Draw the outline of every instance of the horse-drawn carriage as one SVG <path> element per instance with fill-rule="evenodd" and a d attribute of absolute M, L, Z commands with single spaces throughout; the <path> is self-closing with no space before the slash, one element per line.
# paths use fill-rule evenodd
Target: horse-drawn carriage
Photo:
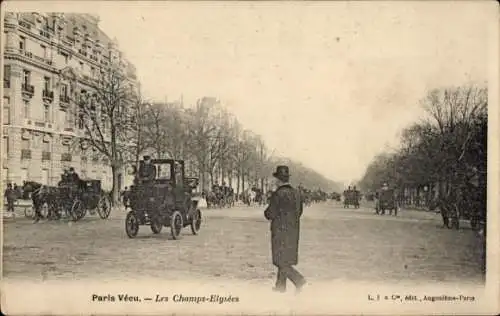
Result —
<path fill-rule="evenodd" d="M 185 178 L 184 173 L 184 161 L 180 160 L 166 159 L 156 159 L 150 161 L 156 170 L 156 175 L 154 179 L 150 181 L 138 179 L 130 189 L 128 204 L 126 207 L 131 209 L 126 215 L 125 228 L 128 237 L 133 238 L 137 236 L 140 225 L 149 225 L 153 233 L 159 234 L 164 226 L 170 228 L 172 237 L 177 240 L 183 227 L 190 226 L 191 230 L 194 235 L 198 234 L 201 224 L 201 212 L 198 207 L 198 198 L 193 198 L 193 190 L 198 184 L 197 178 Z M 130 173 L 137 173 L 135 169 Z"/>
<path fill-rule="evenodd" d="M 397 216 L 398 207 L 394 190 L 392 189 L 388 189 L 384 190 L 380 190 L 380 191 L 376 193 L 375 198 L 376 196 L 376 207 L 375 205 L 376 214 L 381 215 L 385 215 L 385 210 L 389 211 L 389 215 L 392 215 L 393 210 L 394 212 L 394 216 Z"/>
<path fill-rule="evenodd" d="M 31 217 L 38 213 L 38 217 L 53 219 L 59 219 L 63 214 L 75 221 L 82 219 L 88 211 L 93 212 L 96 210 L 101 218 L 105 219 L 109 217 L 111 210 L 111 203 L 109 195 L 102 189 L 100 180 L 88 179 L 84 180 L 80 180 L 76 183 L 70 182 L 65 182 L 60 184 L 56 187 L 47 186 L 34 182 L 29 182 L 24 186 L 23 190 L 29 194 L 33 203 L 33 209 L 39 212 L 30 212 L 26 211 L 25 215 Z"/>
<path fill-rule="evenodd" d="M 63 198 L 68 203 L 66 209 L 70 209 L 69 215 L 76 221 L 84 218 L 88 210 L 93 214 L 96 210 L 100 218 L 105 219 L 109 217 L 111 210 L 111 203 L 110 196 L 102 189 L 100 180 L 88 179 L 84 180 L 80 180 L 78 184 L 66 184 L 60 186 Z"/>
<path fill-rule="evenodd" d="M 350 208 L 348 207 L 352 205 L 356 208 L 359 208 L 360 206 L 359 202 L 360 198 L 360 192 L 357 190 L 353 190 L 349 189 L 349 190 L 344 191 L 344 208 Z"/>

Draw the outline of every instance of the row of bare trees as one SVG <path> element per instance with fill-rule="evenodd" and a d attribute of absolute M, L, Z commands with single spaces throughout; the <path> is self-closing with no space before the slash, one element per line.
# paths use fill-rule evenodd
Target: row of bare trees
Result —
<path fill-rule="evenodd" d="M 169 157 L 185 160 L 190 173 L 200 178 L 203 190 L 214 184 L 219 184 L 223 182 L 234 187 L 237 192 L 245 191 L 250 186 L 257 187 L 263 190 L 267 187 L 269 178 L 276 164 L 284 163 L 289 164 L 294 173 L 294 181 L 312 188 L 320 188 L 324 190 L 337 189 L 336 184 L 308 168 L 290 160 L 274 157 L 273 151 L 268 148 L 261 136 L 243 128 L 236 118 L 226 110 L 219 100 L 209 97 L 203 97 L 197 101 L 194 106 L 186 107 L 180 102 L 163 102 L 147 103 L 143 105 L 144 114 L 141 120 L 139 129 L 145 152 L 152 152 L 155 157 Z"/>
<path fill-rule="evenodd" d="M 212 184 L 225 182 L 238 192 L 242 192 L 252 186 L 265 189 L 275 164 L 288 163 L 294 173 L 294 182 L 312 188 L 321 188 L 325 190 L 339 190 L 340 186 L 307 167 L 289 160 L 273 157 L 273 152 L 267 148 L 262 138 L 251 131 L 244 129 L 235 117 L 225 109 L 220 100 L 210 97 L 200 98 L 195 104 L 186 106 L 181 102 L 144 102 L 137 86 L 130 82 L 119 67 L 111 67 L 91 81 L 89 91 L 72 86 L 72 101 L 76 119 L 81 128 L 85 131 L 85 136 L 78 139 L 78 146 L 92 149 L 98 152 L 110 162 L 113 178 L 113 196 L 118 198 L 118 175 L 128 163 L 137 163 L 142 155 L 147 153 L 156 158 L 169 158 L 185 160 L 188 175 L 200 177 L 201 190 L 209 188 Z"/>
<path fill-rule="evenodd" d="M 487 117 L 488 93 L 486 86 L 468 85 L 433 90 L 421 101 L 421 105 L 426 114 L 425 118 L 415 123 L 404 130 L 401 137 L 401 147 L 395 152 L 382 154 L 376 157 L 368 167 L 359 184 L 366 191 L 376 190 L 384 181 L 401 190 L 403 202 L 409 204 L 425 206 L 430 201 L 440 197 L 444 198 L 454 194 L 458 196 L 462 191 L 465 195 L 468 187 L 475 187 L 477 192 L 485 199 L 486 193 L 488 116 Z"/>

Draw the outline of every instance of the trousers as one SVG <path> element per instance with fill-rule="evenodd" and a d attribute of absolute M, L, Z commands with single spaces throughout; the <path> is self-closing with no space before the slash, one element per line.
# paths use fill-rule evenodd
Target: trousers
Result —
<path fill-rule="evenodd" d="M 287 279 L 291 279 L 289 280 L 298 288 L 300 288 L 305 283 L 305 279 L 302 274 L 293 267 L 291 266 L 279 266 L 278 269 L 276 285 L 276 288 L 282 290 L 286 289 L 286 283 Z"/>

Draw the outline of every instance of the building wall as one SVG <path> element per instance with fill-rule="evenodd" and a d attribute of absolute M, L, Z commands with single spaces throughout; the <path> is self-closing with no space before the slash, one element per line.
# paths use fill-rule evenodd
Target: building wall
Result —
<path fill-rule="evenodd" d="M 112 183 L 111 169 L 108 162 L 91 149 L 83 150 L 74 144 L 84 135 L 83 130 L 78 129 L 74 112 L 65 102 L 61 102 L 63 84 L 69 89 L 70 84 L 64 73 L 78 73 L 78 88 L 86 88 L 85 81 L 107 67 L 112 60 L 118 62 L 129 76 L 132 83 L 135 84 L 135 69 L 125 60 L 120 60 L 121 55 L 115 44 L 99 29 L 95 17 L 83 14 L 59 14 L 13 13 L 7 12 L 4 19 L 5 31 L 3 35 L 4 51 L 4 93 L 2 103 L 3 138 L 2 153 L 4 160 L 2 168 L 2 181 L 21 184 L 24 179 L 55 185 L 59 180 L 64 168 L 73 167 L 84 178 L 102 179 L 104 188 L 111 189 Z M 24 75 L 25 70 L 30 72 L 28 85 L 33 86 L 33 91 L 23 91 Z M 122 187 L 124 186 L 126 175 L 122 173 Z M 86 49 L 86 56 L 81 52 L 85 45 Z M 46 86 L 49 93 L 43 94 Z M 71 154 L 71 160 L 65 159 Z"/>

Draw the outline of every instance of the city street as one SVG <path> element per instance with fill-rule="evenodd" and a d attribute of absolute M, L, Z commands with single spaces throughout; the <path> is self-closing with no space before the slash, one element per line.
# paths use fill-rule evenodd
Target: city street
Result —
<path fill-rule="evenodd" d="M 4 219 L 4 255 L 3 274 L 9 279 L 55 280 L 96 278 L 129 279 L 144 277 L 177 280 L 196 277 L 205 278 L 230 278 L 242 281 L 271 282 L 276 273 L 270 258 L 269 225 L 263 217 L 263 208 L 238 206 L 231 209 L 215 209 L 203 210 L 204 221 L 199 236 L 193 236 L 188 226 L 184 229 L 180 240 L 171 240 L 169 228 L 165 228 L 160 235 L 153 235 L 149 226 L 141 226 L 138 237 L 130 240 L 126 235 L 124 225 L 125 211 L 115 210 L 109 220 L 101 220 L 96 215 L 87 217 L 77 223 L 67 221 L 53 222 L 46 221 L 36 224 L 19 213 L 16 219 Z M 402 211 L 397 216 L 376 216 L 372 208 L 366 206 L 359 209 L 343 209 L 339 203 L 330 201 L 305 208 L 302 222 L 298 269 L 311 281 L 410 281 L 417 284 L 431 281 L 481 283 L 484 277 L 481 272 L 481 254 L 480 239 L 465 222 L 460 230 L 442 229 L 439 214 L 421 211 Z"/>

